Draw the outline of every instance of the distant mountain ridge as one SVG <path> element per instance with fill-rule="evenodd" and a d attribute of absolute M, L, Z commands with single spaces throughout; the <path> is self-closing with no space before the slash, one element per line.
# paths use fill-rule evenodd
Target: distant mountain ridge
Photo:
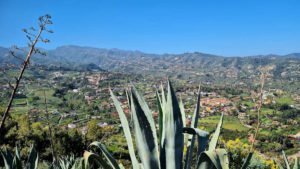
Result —
<path fill-rule="evenodd" d="M 99 66 L 100 69 L 130 73 L 145 73 L 161 75 L 172 75 L 184 77 L 192 75 L 205 77 L 210 76 L 228 78 L 238 78 L 247 77 L 254 74 L 258 71 L 258 67 L 263 66 L 269 66 L 272 74 L 275 78 L 285 78 L 300 79 L 300 53 L 293 53 L 285 55 L 277 55 L 273 54 L 267 55 L 261 55 L 241 57 L 226 57 L 198 52 L 177 54 L 150 54 L 138 51 L 131 51 L 116 49 L 108 49 L 68 45 L 70 46 L 62 46 L 52 50 L 46 50 L 47 56 L 35 55 L 31 61 L 36 64 L 49 65 L 57 65 L 65 67 L 80 67 L 83 65 L 93 64 Z M 0 64 L 15 62 L 18 61 L 12 57 L 9 57 L 9 49 L 7 48 L 0 47 Z M 22 56 L 26 55 L 23 53 L 18 53 Z"/>

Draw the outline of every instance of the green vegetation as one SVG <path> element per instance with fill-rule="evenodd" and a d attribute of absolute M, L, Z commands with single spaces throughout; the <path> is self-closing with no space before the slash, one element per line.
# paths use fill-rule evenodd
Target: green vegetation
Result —
<path fill-rule="evenodd" d="M 276 99 L 276 102 L 280 104 L 288 104 L 289 105 L 294 104 L 294 102 L 292 98 L 290 97 L 292 96 L 283 96 L 281 97 Z"/>
<path fill-rule="evenodd" d="M 249 130 L 248 128 L 242 125 L 237 117 L 229 117 L 225 116 L 224 119 L 224 121 L 223 128 L 229 130 L 229 132 L 236 132 L 234 131 L 247 132 Z M 210 116 L 208 117 L 207 117 L 200 119 L 200 126 L 205 126 L 203 127 L 209 131 L 213 131 L 215 126 L 217 125 L 219 118 L 218 116 Z"/>

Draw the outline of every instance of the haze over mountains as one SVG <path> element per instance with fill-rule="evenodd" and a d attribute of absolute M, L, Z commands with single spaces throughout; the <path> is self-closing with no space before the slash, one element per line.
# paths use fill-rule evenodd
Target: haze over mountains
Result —
<path fill-rule="evenodd" d="M 129 73 L 153 73 L 159 75 L 170 75 L 185 76 L 193 74 L 199 76 L 208 76 L 236 78 L 239 77 L 246 77 L 257 72 L 257 68 L 261 66 L 269 66 L 269 67 L 274 78 L 300 79 L 300 53 L 294 53 L 286 55 L 262 55 L 242 57 L 226 57 L 196 52 L 179 54 L 150 54 L 137 51 L 129 51 L 117 49 L 107 49 L 87 47 L 73 46 L 62 46 L 52 50 L 46 50 L 47 55 L 45 56 L 37 55 L 32 58 L 32 63 L 44 65 L 74 68 L 78 67 L 79 68 L 84 65 L 97 65 L 101 69 L 109 71 L 119 71 Z M 14 57 L 9 57 L 9 49 L 7 48 L 0 47 L 0 64 L 19 62 Z M 21 52 L 17 52 L 20 56 L 24 56 L 25 54 Z"/>

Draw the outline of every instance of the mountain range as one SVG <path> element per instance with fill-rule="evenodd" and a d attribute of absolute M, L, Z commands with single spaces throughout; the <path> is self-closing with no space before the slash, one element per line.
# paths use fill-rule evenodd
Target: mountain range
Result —
<path fill-rule="evenodd" d="M 138 51 L 131 51 L 116 49 L 105 49 L 101 48 L 83 47 L 70 45 L 68 46 L 62 46 L 52 50 L 44 50 L 47 54 L 46 56 L 38 55 L 33 56 L 32 63 L 50 66 L 54 66 L 74 68 L 79 68 L 90 64 L 97 65 L 101 69 L 109 71 L 114 71 L 130 73 L 159 75 L 162 76 L 175 76 L 183 78 L 190 78 L 196 76 L 202 77 L 229 78 L 248 78 L 254 75 L 258 72 L 259 67 L 263 66 L 268 68 L 272 77 L 278 79 L 300 80 L 300 53 L 294 53 L 286 55 L 277 55 L 273 54 L 267 55 L 261 55 L 241 57 L 226 57 L 215 55 L 196 52 L 191 53 L 173 54 L 151 54 Z M 3 65 L 6 63 L 13 63 L 20 62 L 15 58 L 10 56 L 8 48 L 0 47 L 0 64 Z M 25 52 L 16 52 L 20 57 L 25 56 Z"/>

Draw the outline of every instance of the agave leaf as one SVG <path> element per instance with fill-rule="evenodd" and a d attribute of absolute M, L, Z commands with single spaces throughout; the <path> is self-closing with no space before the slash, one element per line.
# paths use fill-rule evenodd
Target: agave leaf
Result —
<path fill-rule="evenodd" d="M 67 163 L 64 159 L 60 159 L 58 160 L 59 164 L 59 167 L 62 169 L 68 169 L 68 161 Z"/>
<path fill-rule="evenodd" d="M 285 152 L 283 150 L 282 152 L 285 164 L 287 169 L 290 169 L 290 165 L 286 156 Z"/>
<path fill-rule="evenodd" d="M 160 160 L 160 164 L 162 169 L 165 169 L 166 167 L 166 160 L 165 145 L 165 131 L 166 117 L 166 113 L 169 113 L 166 110 L 166 99 L 164 89 L 162 83 L 161 86 L 161 94 L 162 96 L 160 102 L 158 102 L 158 105 L 161 109 L 161 111 L 159 115 L 159 122 L 161 122 L 159 129 L 161 133 L 160 138 L 160 157 L 159 155 Z M 159 99 L 159 94 L 158 97 Z"/>
<path fill-rule="evenodd" d="M 186 133 L 190 134 L 194 136 L 192 139 L 195 139 L 195 135 L 197 138 L 198 142 L 197 159 L 199 159 L 200 154 L 205 151 L 206 145 L 207 147 L 209 137 L 209 133 L 206 131 L 200 129 L 194 128 L 185 128 L 184 127 L 183 132 Z M 185 167 L 190 167 L 190 164 L 186 164 Z M 190 161 L 188 161 L 185 163 L 190 162 L 191 164 L 191 159 Z"/>
<path fill-rule="evenodd" d="M 294 169 L 300 169 L 300 165 L 298 161 L 298 159 L 299 158 L 295 157 L 295 162 L 293 168 Z"/>
<path fill-rule="evenodd" d="M 96 142 L 92 142 L 89 146 L 89 148 L 92 148 L 94 146 L 100 149 L 100 150 L 104 155 L 105 157 L 109 162 L 113 169 L 119 169 L 119 166 L 115 159 L 113 157 L 108 151 L 105 147 L 104 145 L 99 142 L 95 141 Z"/>
<path fill-rule="evenodd" d="M 139 164 L 135 154 L 132 138 L 128 122 L 124 112 L 119 101 L 117 99 L 111 90 L 110 89 L 110 94 L 114 103 L 115 106 L 119 115 L 120 119 L 123 129 L 127 143 L 130 156 L 133 168 L 134 169 L 139 169 Z"/>
<path fill-rule="evenodd" d="M 152 112 L 149 108 L 147 103 L 146 103 L 144 99 L 139 93 L 135 87 L 134 85 L 132 88 L 132 96 L 133 96 L 138 100 L 136 100 L 138 104 L 141 108 L 141 109 L 144 113 L 150 125 L 149 127 L 150 127 L 153 134 L 155 146 L 155 148 L 154 150 L 157 156 L 158 156 L 158 146 L 157 134 L 154 119 L 152 113 Z M 137 105 L 136 103 L 135 105 Z"/>
<path fill-rule="evenodd" d="M 87 151 L 85 151 L 84 154 L 83 159 L 84 157 L 84 163 L 85 169 L 93 168 L 102 167 L 106 169 L 112 169 L 112 167 L 104 160 L 99 156 L 97 154 Z"/>
<path fill-rule="evenodd" d="M 158 117 L 159 129 L 159 142 L 161 146 L 162 140 L 161 142 L 162 137 L 163 123 L 163 113 L 161 99 L 158 93 L 158 91 L 156 91 L 156 99 L 158 107 L 158 111 L 159 115 Z"/>
<path fill-rule="evenodd" d="M 186 127 L 186 118 L 184 106 L 181 96 L 180 95 L 180 100 L 179 105 L 181 113 L 183 125 L 183 127 Z"/>
<path fill-rule="evenodd" d="M 192 155 L 194 147 L 195 141 L 195 135 L 189 135 L 188 137 L 187 152 L 188 152 L 186 156 L 185 163 L 185 169 L 190 169 L 191 165 Z M 192 128 L 196 128 L 198 127 L 198 123 L 200 107 L 200 98 L 201 94 L 200 91 L 200 87 L 199 85 L 197 100 L 196 108 L 195 109 L 192 120 L 191 125 Z M 197 154 L 197 158 L 203 150 L 201 150 L 200 146 L 203 147 L 203 145 L 205 144 L 204 149 L 206 146 L 207 141 L 204 141 L 207 139 L 202 138 L 198 138 L 198 143 L 201 139 L 201 142 L 205 142 L 202 144 L 198 145 L 198 150 L 199 150 Z"/>
<path fill-rule="evenodd" d="M 33 145 L 32 144 L 30 151 L 27 162 L 27 169 L 37 169 L 38 165 L 39 157 L 37 152 Z"/>
<path fill-rule="evenodd" d="M 13 166 L 13 158 L 14 158 L 12 154 L 5 148 L 4 147 L 4 151 L 0 151 L 4 162 L 5 166 L 6 169 L 11 169 L 13 168 L 12 164 Z"/>
<path fill-rule="evenodd" d="M 197 102 L 193 116 L 191 124 L 192 129 L 193 128 L 197 128 L 198 126 L 199 117 L 200 105 L 201 93 L 201 89 L 199 85 L 199 87 L 197 97 Z"/>
<path fill-rule="evenodd" d="M 277 158 L 273 158 L 273 159 L 278 167 L 280 168 L 278 169 L 285 169 L 283 167 Z"/>
<path fill-rule="evenodd" d="M 183 133 L 191 134 L 192 135 L 196 135 L 200 137 L 207 137 L 209 135 L 209 131 L 208 133 L 207 131 L 196 128 L 192 128 L 187 127 L 183 128 Z"/>
<path fill-rule="evenodd" d="M 164 145 L 163 146 L 162 151 L 165 152 L 165 157 L 164 161 L 162 162 L 163 164 L 161 168 L 165 167 L 164 165 L 166 164 L 166 168 L 169 169 L 178 169 L 182 168 L 183 149 L 184 145 L 183 134 L 183 125 L 181 113 L 179 106 L 179 104 L 172 86 L 170 82 L 168 80 L 168 90 L 167 101 L 165 109 L 166 110 L 165 117 L 165 123 L 164 127 L 165 131 Z M 165 164 L 165 159 L 169 161 Z"/>
<path fill-rule="evenodd" d="M 162 105 L 164 108 L 166 106 L 166 102 L 167 102 L 164 89 L 162 83 L 161 85 L 161 89 L 162 95 L 161 93 L 162 97 L 162 101 L 161 99 Z M 165 110 L 164 109 L 164 111 L 165 111 Z"/>
<path fill-rule="evenodd" d="M 229 162 L 227 152 L 225 149 L 214 149 L 216 150 L 202 152 L 198 160 L 198 162 L 197 169 L 206 169 L 210 168 L 215 169 L 229 169 Z"/>
<path fill-rule="evenodd" d="M 241 168 L 242 169 L 246 169 L 249 165 L 253 155 L 253 152 L 250 152 L 246 158 Z"/>
<path fill-rule="evenodd" d="M 179 105 L 181 113 L 183 125 L 183 127 L 186 127 L 186 118 L 184 106 L 181 95 L 180 94 L 180 98 Z M 187 134 L 183 132 L 184 147 L 185 149 L 185 146 L 188 140 L 188 136 Z M 184 156 L 184 151 L 183 154 Z"/>
<path fill-rule="evenodd" d="M 130 91 L 126 90 L 126 96 L 127 100 L 128 108 L 131 109 L 130 106 L 131 106 L 131 102 L 129 94 L 129 92 Z M 130 122 L 129 123 L 131 127 L 133 123 L 133 116 L 131 112 L 130 117 Z"/>
<path fill-rule="evenodd" d="M 145 112 L 143 108 L 142 107 L 146 108 L 145 102 L 141 102 L 141 100 L 139 100 L 136 92 L 133 92 L 131 96 L 131 111 L 133 115 L 134 125 L 135 135 L 136 139 L 136 143 L 141 161 L 145 169 L 159 169 L 160 163 L 159 165 L 158 154 L 158 149 L 155 134 L 156 134 L 152 128 L 149 120 L 146 115 L 152 113 L 150 112 Z M 147 110 L 145 111 L 151 111 L 149 110 L 145 109 Z"/>
<path fill-rule="evenodd" d="M 13 160 L 12 167 L 13 165 L 13 169 L 22 169 L 22 167 L 23 169 L 21 160 L 18 147 L 16 145 L 15 152 L 15 156 Z"/>
<path fill-rule="evenodd" d="M 125 167 L 121 164 L 119 164 L 120 169 L 125 169 Z"/>
<path fill-rule="evenodd" d="M 76 159 L 71 169 L 84 169 L 84 161 L 85 163 L 84 158 L 79 158 L 81 159 Z"/>
<path fill-rule="evenodd" d="M 209 140 L 209 135 L 208 135 L 205 137 L 200 137 L 199 135 L 197 136 L 198 140 L 197 138 L 198 142 L 197 157 L 198 160 L 202 152 L 204 152 L 208 144 Z"/>
<path fill-rule="evenodd" d="M 216 149 L 219 137 L 221 130 L 221 129 L 223 122 L 223 118 L 224 114 L 222 113 L 221 117 L 216 130 L 213 135 L 211 140 L 209 144 L 209 151 L 211 151 L 215 149 Z"/>

